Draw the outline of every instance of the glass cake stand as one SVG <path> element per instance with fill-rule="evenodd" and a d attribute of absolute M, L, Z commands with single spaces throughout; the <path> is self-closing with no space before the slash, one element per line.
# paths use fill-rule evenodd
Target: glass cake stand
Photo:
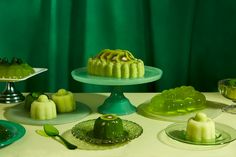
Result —
<path fill-rule="evenodd" d="M 0 82 L 6 82 L 6 86 L 3 92 L 1 92 L 0 97 L 0 103 L 10 104 L 11 103 L 16 103 L 24 101 L 25 97 L 15 88 L 15 82 L 23 81 L 27 79 L 43 72 L 47 71 L 47 69 L 45 68 L 33 68 L 35 71 L 36 72 L 32 74 L 23 78 L 19 79 L 2 78 L 0 78 Z"/>
<path fill-rule="evenodd" d="M 136 112 L 136 107 L 131 104 L 129 100 L 125 97 L 123 93 L 122 86 L 131 85 L 142 84 L 152 82 L 160 79 L 162 75 L 162 70 L 154 67 L 146 66 L 145 67 L 145 73 L 144 77 L 140 78 L 128 79 L 121 79 L 108 77 L 104 77 L 91 75 L 87 73 L 87 68 L 85 67 L 76 69 L 71 72 L 73 79 L 80 82 L 91 84 L 100 85 L 111 86 L 112 90 L 110 96 L 105 100 L 103 104 L 98 107 L 98 112 L 102 113 L 103 114 L 108 114 L 125 115 L 130 114 L 134 112 Z"/>

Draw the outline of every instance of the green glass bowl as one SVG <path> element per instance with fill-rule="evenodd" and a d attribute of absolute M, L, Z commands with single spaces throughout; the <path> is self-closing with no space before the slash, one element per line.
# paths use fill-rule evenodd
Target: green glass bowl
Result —
<path fill-rule="evenodd" d="M 236 102 L 236 78 L 231 78 L 227 79 L 224 79 L 219 81 L 218 84 L 218 89 L 221 94 L 225 97 L 235 102 Z"/>

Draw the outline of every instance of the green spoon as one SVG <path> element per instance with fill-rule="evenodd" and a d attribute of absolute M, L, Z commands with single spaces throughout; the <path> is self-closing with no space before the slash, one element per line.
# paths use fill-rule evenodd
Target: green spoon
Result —
<path fill-rule="evenodd" d="M 59 137 L 64 143 L 68 149 L 75 149 L 78 147 L 70 143 L 65 139 L 61 136 L 59 135 L 59 131 L 54 126 L 49 124 L 45 124 L 43 127 L 45 132 L 48 136 L 55 137 Z"/>

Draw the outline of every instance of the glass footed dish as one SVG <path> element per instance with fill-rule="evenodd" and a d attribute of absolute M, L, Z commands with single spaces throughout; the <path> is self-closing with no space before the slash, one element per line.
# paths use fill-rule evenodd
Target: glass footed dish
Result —
<path fill-rule="evenodd" d="M 233 128 L 229 126 L 219 123 L 215 123 L 216 132 L 216 136 L 215 140 L 208 141 L 202 142 L 197 142 L 186 139 L 185 136 L 187 123 L 176 123 L 169 125 L 165 130 L 165 134 L 166 132 L 167 136 L 177 141 L 189 144 L 198 145 L 208 145 L 206 146 L 213 145 L 220 145 L 229 143 L 235 140 L 236 138 L 236 130 Z"/>
<path fill-rule="evenodd" d="M 24 101 L 25 97 L 15 88 L 15 82 L 23 81 L 27 79 L 43 72 L 47 71 L 47 69 L 45 68 L 33 68 L 35 72 L 34 73 L 29 75 L 22 78 L 4 78 L 0 77 L 0 82 L 6 82 L 6 86 L 3 92 L 1 92 L 0 97 L 0 103 L 10 104 L 12 103 L 16 103 Z"/>
<path fill-rule="evenodd" d="M 223 95 L 226 98 L 232 100 L 234 104 L 228 105 L 222 108 L 222 111 L 233 114 L 236 114 L 236 78 L 227 78 L 229 79 L 224 79 L 219 81 L 218 84 L 218 90 L 222 96 Z"/>
<path fill-rule="evenodd" d="M 126 120 L 122 120 L 123 124 L 124 132 L 124 136 L 120 138 L 112 139 L 99 139 L 94 137 L 93 134 L 93 128 L 95 121 L 95 119 L 91 120 L 89 120 L 87 121 L 81 122 L 75 125 L 71 130 L 72 135 L 77 138 L 86 142 L 98 145 L 107 145 L 118 144 L 130 141 L 138 137 L 142 134 L 143 130 L 142 127 L 134 122 Z"/>

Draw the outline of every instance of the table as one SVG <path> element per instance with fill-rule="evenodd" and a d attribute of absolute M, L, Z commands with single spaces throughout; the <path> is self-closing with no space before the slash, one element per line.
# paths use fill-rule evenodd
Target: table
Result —
<path fill-rule="evenodd" d="M 188 145 L 170 139 L 163 134 L 163 129 L 173 122 L 150 119 L 135 113 L 129 115 L 121 116 L 121 118 L 134 121 L 142 126 L 144 130 L 143 134 L 138 138 L 121 147 L 108 150 L 69 150 L 63 145 L 52 139 L 40 136 L 34 131 L 38 129 L 42 129 L 42 126 L 23 125 L 26 129 L 26 133 L 24 137 L 10 145 L 1 149 L 0 150 L 0 156 L 3 157 L 75 157 L 131 157 L 168 157 L 177 155 L 183 157 L 187 156 L 196 157 L 220 157 L 224 156 L 231 157 L 235 157 L 236 153 L 236 141 L 226 145 L 213 147 Z M 79 121 L 56 126 L 60 131 L 62 133 L 70 129 L 76 124 L 81 121 L 97 118 L 100 114 L 96 112 L 96 108 L 101 104 L 109 94 L 107 93 L 76 93 L 75 95 L 77 100 L 90 106 L 93 111 L 90 115 Z M 156 93 L 125 93 L 126 97 L 136 106 L 150 99 Z M 236 129 L 236 115 L 225 113 L 223 113 L 214 119 L 217 122 L 226 124 Z M 218 93 L 204 93 L 208 100 L 215 101 L 227 104 L 231 104 L 231 101 L 226 99 Z M 4 104 L 0 104 L 0 119 L 5 119 L 3 114 L 8 105 Z"/>

